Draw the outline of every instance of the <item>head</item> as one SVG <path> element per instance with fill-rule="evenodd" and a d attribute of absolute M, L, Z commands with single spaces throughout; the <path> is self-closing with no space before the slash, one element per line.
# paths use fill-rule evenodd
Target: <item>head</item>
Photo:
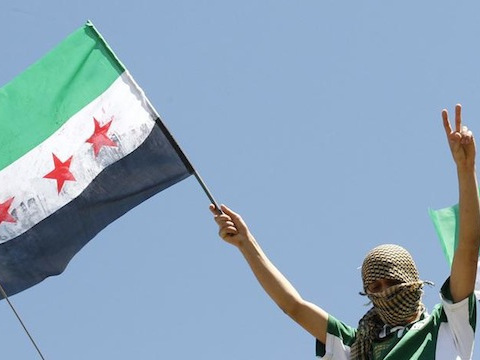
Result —
<path fill-rule="evenodd" d="M 419 281 L 419 275 L 414 260 L 408 251 L 399 245 L 385 244 L 374 248 L 367 254 L 363 262 L 362 269 L 362 276 L 364 291 L 367 292 L 379 280 L 387 280 L 393 285 L 403 283 L 407 283 Z"/>
<path fill-rule="evenodd" d="M 386 244 L 376 247 L 367 254 L 362 265 L 363 295 L 367 295 L 374 306 L 362 318 L 359 322 L 357 338 L 351 348 L 351 359 L 368 359 L 372 344 L 385 324 L 394 326 L 407 324 L 415 320 L 425 307 L 421 304 L 422 289 L 424 282 L 420 280 L 416 266 L 408 251 L 397 245 Z"/>
<path fill-rule="evenodd" d="M 403 325 L 411 321 L 416 317 L 422 307 L 421 300 L 423 283 L 419 278 L 417 269 L 412 257 L 407 250 L 397 245 L 387 244 L 378 246 L 370 251 L 365 258 L 362 267 L 362 276 L 364 293 L 368 296 L 382 321 L 387 324 L 394 325 Z"/>

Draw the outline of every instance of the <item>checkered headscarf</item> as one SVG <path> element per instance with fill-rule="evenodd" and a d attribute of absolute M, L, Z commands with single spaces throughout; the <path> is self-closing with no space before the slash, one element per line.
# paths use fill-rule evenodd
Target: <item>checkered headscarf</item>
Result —
<path fill-rule="evenodd" d="M 364 291 L 363 295 L 367 295 L 374 306 L 364 316 L 359 323 L 356 341 L 351 348 L 351 359 L 369 359 L 372 348 L 372 342 L 378 335 L 384 324 L 393 325 L 406 325 L 411 318 L 420 311 L 424 311 L 424 306 L 421 302 L 424 282 L 420 280 L 416 266 L 408 251 L 397 245 L 386 244 L 376 247 L 367 254 L 362 266 L 362 276 Z M 398 281 L 398 285 L 392 286 L 381 292 L 373 293 L 368 290 L 369 285 L 380 279 L 386 279 Z"/>

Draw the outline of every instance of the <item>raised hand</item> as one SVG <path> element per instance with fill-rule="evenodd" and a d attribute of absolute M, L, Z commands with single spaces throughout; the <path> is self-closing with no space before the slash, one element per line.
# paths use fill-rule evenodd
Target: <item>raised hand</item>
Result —
<path fill-rule="evenodd" d="M 455 127 L 453 130 L 450 123 L 447 111 L 443 109 L 442 116 L 445 130 L 450 147 L 452 155 L 457 166 L 457 171 L 459 187 L 459 211 L 458 244 L 454 256 L 451 269 L 450 284 L 451 295 L 454 302 L 458 302 L 466 298 L 474 291 L 480 243 L 480 207 L 478 195 L 478 187 L 475 170 L 475 156 L 476 150 L 475 141 L 472 133 L 467 127 L 462 125 L 461 105 L 457 104 L 455 108 Z"/>
<path fill-rule="evenodd" d="M 447 110 L 445 108 L 442 112 L 443 123 L 453 158 L 459 169 L 470 169 L 474 167 L 476 150 L 475 141 L 472 132 L 467 127 L 462 125 L 461 105 L 457 104 L 455 108 L 455 130 L 451 127 Z"/>
<path fill-rule="evenodd" d="M 219 227 L 219 236 L 227 242 L 238 247 L 240 247 L 247 239 L 251 235 L 249 231 L 247 226 L 239 214 L 236 213 L 224 205 L 220 206 L 223 213 L 220 214 L 216 208 L 212 203 L 210 207 L 211 212 L 214 214 L 214 218 Z"/>

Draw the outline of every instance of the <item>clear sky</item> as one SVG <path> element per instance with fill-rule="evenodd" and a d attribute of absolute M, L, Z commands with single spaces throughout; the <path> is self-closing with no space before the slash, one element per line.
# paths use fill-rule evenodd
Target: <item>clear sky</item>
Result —
<path fill-rule="evenodd" d="M 219 202 L 224 203 L 241 213 L 267 254 L 304 297 L 353 326 L 368 309 L 365 299 L 357 294 L 362 289 L 359 268 L 368 249 L 382 243 L 398 243 L 412 252 L 423 278 L 437 284 L 426 288 L 424 301 L 430 309 L 439 301 L 438 291 L 449 271 L 427 211 L 457 203 L 456 173 L 441 123 L 440 111 L 462 102 L 465 122 L 478 136 L 480 115 L 480 3 L 473 1 L 344 1 L 322 0 L 291 1 L 277 0 L 212 1 L 2 0 L 0 4 L 1 86 L 7 83 L 90 18 L 150 98 L 150 99 Z M 11 298 L 47 359 L 211 359 L 314 359 L 314 339 L 279 310 L 260 288 L 238 251 L 218 238 L 217 229 L 208 210 L 209 202 L 193 176 L 148 200 L 105 229 L 72 260 L 65 272 Z M 10 360 L 39 358 L 4 300 L 0 305 L 0 358 Z"/>

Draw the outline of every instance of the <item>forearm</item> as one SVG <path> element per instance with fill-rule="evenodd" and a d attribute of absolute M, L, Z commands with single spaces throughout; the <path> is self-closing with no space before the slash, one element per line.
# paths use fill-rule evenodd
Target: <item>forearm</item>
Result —
<path fill-rule="evenodd" d="M 480 242 L 480 207 L 478 195 L 478 185 L 474 165 L 466 167 L 458 167 L 457 171 L 459 184 L 459 225 L 458 242 L 452 266 L 451 291 L 454 302 L 460 301 L 473 292 L 475 283 Z"/>
<path fill-rule="evenodd" d="M 292 285 L 269 260 L 260 247 L 239 214 L 237 214 L 224 205 L 221 208 L 224 213 L 220 214 L 216 211 L 213 204 L 210 208 L 220 229 L 219 234 L 224 240 L 238 248 L 245 258 L 254 274 L 263 288 L 279 307 L 302 327 L 325 344 L 327 328 L 328 315 L 325 311 L 314 304 L 304 301 Z"/>
<path fill-rule="evenodd" d="M 458 246 L 467 249 L 478 249 L 480 244 L 480 207 L 478 193 L 478 187 L 475 167 L 470 167 L 466 169 L 457 169 L 459 185 L 459 214 L 460 218 L 459 237 L 459 242 Z M 479 257 L 476 253 L 474 257 Z"/>
<path fill-rule="evenodd" d="M 249 235 L 247 240 L 239 248 L 249 265 L 252 271 L 263 288 L 272 299 L 283 311 L 291 316 L 297 306 L 303 301 L 299 293 L 278 269 L 273 264 L 267 257 L 253 236 Z"/>

